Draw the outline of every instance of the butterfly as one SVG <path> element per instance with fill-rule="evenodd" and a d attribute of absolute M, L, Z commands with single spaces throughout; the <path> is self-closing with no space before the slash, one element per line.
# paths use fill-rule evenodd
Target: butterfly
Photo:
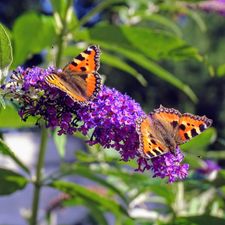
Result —
<path fill-rule="evenodd" d="M 101 78 L 98 72 L 97 72 L 100 66 L 100 61 L 99 63 L 100 55 L 100 50 L 98 46 L 93 45 L 88 47 L 87 49 L 82 52 L 75 58 L 63 68 L 62 72 L 57 72 L 50 74 L 45 77 L 45 81 L 52 87 L 55 87 L 66 93 L 73 101 L 78 103 L 82 105 L 86 105 L 97 96 L 101 88 Z"/>
<path fill-rule="evenodd" d="M 147 115 L 140 117 L 136 122 L 136 130 L 139 136 L 139 151 L 144 158 L 153 158 L 159 156 L 168 152 L 170 152 L 176 155 L 176 150 L 177 146 L 182 144 L 188 141 L 194 137 L 198 135 L 211 126 L 212 120 L 207 118 L 206 116 L 201 116 L 195 115 L 188 113 L 181 114 L 178 110 L 171 108 L 166 108 L 161 105 L 158 109 L 156 109 L 151 113 L 147 117 Z"/>

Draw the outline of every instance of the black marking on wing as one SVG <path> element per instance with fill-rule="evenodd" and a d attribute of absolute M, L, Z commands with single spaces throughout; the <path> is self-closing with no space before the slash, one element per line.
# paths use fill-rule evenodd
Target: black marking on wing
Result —
<path fill-rule="evenodd" d="M 81 61 L 82 61 L 86 58 L 84 57 L 80 54 L 75 58 Z"/>
<path fill-rule="evenodd" d="M 184 131 L 186 128 L 184 124 L 180 124 L 179 128 Z"/>
<path fill-rule="evenodd" d="M 193 137 L 194 137 L 198 135 L 198 133 L 197 133 L 195 128 L 194 127 L 191 131 L 192 138 Z"/>

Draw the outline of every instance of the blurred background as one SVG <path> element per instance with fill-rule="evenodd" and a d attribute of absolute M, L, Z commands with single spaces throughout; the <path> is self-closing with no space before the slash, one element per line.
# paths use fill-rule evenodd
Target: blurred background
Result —
<path fill-rule="evenodd" d="M 80 136 L 63 138 L 49 136 L 48 150 L 45 163 L 47 174 L 60 173 L 71 181 L 76 182 L 106 198 L 113 199 L 121 206 L 126 206 L 126 214 L 121 209 L 113 210 L 103 203 L 93 208 L 88 200 L 79 196 L 71 201 L 69 197 L 49 188 L 43 188 L 40 206 L 39 224 L 132 224 L 225 224 L 225 160 L 225 52 L 225 1 L 221 0 L 201 1 L 151 0 L 105 0 L 76 0 L 72 1 L 60 0 L 42 0 L 6 1 L 0 0 L 0 21 L 6 29 L 12 43 L 14 59 L 10 71 L 20 66 L 27 67 L 37 66 L 44 67 L 57 64 L 56 54 L 61 43 L 63 43 L 63 52 L 60 62 L 60 68 L 90 44 L 98 44 L 102 50 L 100 74 L 104 76 L 105 84 L 127 94 L 140 103 L 146 114 L 161 105 L 175 108 L 182 112 L 188 112 L 199 115 L 205 115 L 213 120 L 213 127 L 181 147 L 185 154 L 185 161 L 190 164 L 190 173 L 187 180 L 170 184 L 152 177 L 149 171 L 142 174 L 134 172 L 135 162 L 122 163 L 119 159 L 119 155 L 112 149 L 99 151 L 100 146 L 91 147 L 85 146 L 85 138 Z M 1 108 L 0 115 L 1 136 L 17 156 L 33 171 L 37 155 L 40 132 L 34 121 L 22 122 L 17 114 L 17 107 L 8 101 L 5 109 Z M 32 199 L 32 185 L 28 184 L 25 189 L 10 195 L 0 196 L 0 224 L 26 224 Z M 12 169 L 23 174 L 21 170 L 6 157 L 1 156 L 1 167 Z M 66 32 L 60 37 L 63 25 L 59 20 L 66 14 Z M 78 162 L 76 170 L 68 173 L 68 168 Z M 59 141 L 64 147 L 58 146 Z M 67 8 L 68 1 L 71 7 Z"/>

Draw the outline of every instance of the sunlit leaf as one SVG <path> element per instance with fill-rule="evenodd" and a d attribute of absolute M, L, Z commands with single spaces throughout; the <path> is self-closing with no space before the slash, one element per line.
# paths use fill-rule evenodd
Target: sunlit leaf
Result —
<path fill-rule="evenodd" d="M 15 49 L 14 60 L 14 66 L 21 64 L 32 54 L 36 53 L 40 53 L 44 48 L 52 46 L 54 42 L 55 38 L 55 32 L 53 24 L 53 18 L 49 16 L 42 15 L 32 12 L 28 12 L 17 18 L 14 24 L 13 29 L 14 51 Z"/>
<path fill-rule="evenodd" d="M 22 121 L 22 120 L 19 116 L 17 111 L 16 110 L 13 106 L 7 105 L 5 109 L 0 109 L 0 128 L 16 128 L 29 127 L 33 127 L 35 124 L 37 119 L 30 117 L 25 121 L 27 122 Z"/>
<path fill-rule="evenodd" d="M 0 169 L 0 178 L 1 182 L 0 189 L 0 195 L 8 195 L 19 190 L 24 189 L 26 185 L 28 182 L 26 178 L 21 175 L 10 170 L 5 169 L 1 168 Z"/>
<path fill-rule="evenodd" d="M 219 66 L 217 70 L 217 73 L 219 77 L 221 77 L 225 76 L 225 64 L 223 64 Z"/>
<path fill-rule="evenodd" d="M 5 69 L 9 68 L 13 60 L 12 52 L 12 48 L 10 40 L 8 35 L 4 27 L 0 23 L 0 77 L 1 79 Z"/>

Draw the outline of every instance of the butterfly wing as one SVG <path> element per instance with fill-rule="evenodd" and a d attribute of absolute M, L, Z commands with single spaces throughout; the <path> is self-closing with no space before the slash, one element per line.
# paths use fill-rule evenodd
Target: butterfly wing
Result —
<path fill-rule="evenodd" d="M 207 118 L 206 116 L 201 116 L 195 115 L 188 113 L 184 113 L 181 117 L 179 123 L 179 127 L 177 135 L 178 137 L 178 144 L 182 144 L 186 142 L 196 136 L 203 132 L 205 130 L 212 125 L 212 120 Z"/>
<path fill-rule="evenodd" d="M 100 50 L 98 46 L 89 46 L 86 50 L 80 53 L 77 57 L 73 59 L 73 61 L 66 65 L 61 73 L 57 73 L 51 74 L 45 77 L 45 81 L 51 86 L 55 87 L 63 91 L 75 101 L 81 104 L 88 104 L 90 100 L 94 99 L 97 95 L 101 88 L 101 79 L 100 75 L 96 72 L 99 68 L 100 64 L 99 62 Z"/>
<path fill-rule="evenodd" d="M 88 74 L 84 74 L 79 76 L 75 75 L 66 75 L 62 72 L 63 73 L 51 74 L 44 78 L 46 81 L 50 86 L 55 87 L 66 93 L 72 100 L 81 104 L 86 104 L 96 96 L 100 89 L 101 84 L 101 80 L 100 76 L 97 72 Z"/>
<path fill-rule="evenodd" d="M 163 126 L 165 130 L 168 134 L 169 131 L 171 134 L 175 132 L 177 129 L 179 124 L 180 116 L 181 118 L 181 113 L 177 110 L 176 109 L 163 107 L 161 104 L 160 106 L 157 110 L 156 108 L 152 114 L 151 112 L 151 117 L 156 121 L 158 122 L 159 126 Z M 160 130 L 160 127 L 159 128 Z"/>
<path fill-rule="evenodd" d="M 72 73 L 77 73 L 78 75 L 81 73 L 86 73 L 86 74 L 98 71 L 100 64 L 99 60 L 100 58 L 100 50 L 98 46 L 92 45 L 94 46 L 89 46 L 86 50 L 82 52 L 75 58 L 63 68 L 63 71 L 68 71 L 69 73 L 74 72 Z"/>
<path fill-rule="evenodd" d="M 170 150 L 159 140 L 158 140 L 154 130 L 153 124 L 151 118 L 147 116 L 142 116 L 144 117 L 139 118 L 137 122 L 136 123 L 136 130 L 139 136 L 139 151 L 144 158 L 153 158 L 166 153 Z"/>

